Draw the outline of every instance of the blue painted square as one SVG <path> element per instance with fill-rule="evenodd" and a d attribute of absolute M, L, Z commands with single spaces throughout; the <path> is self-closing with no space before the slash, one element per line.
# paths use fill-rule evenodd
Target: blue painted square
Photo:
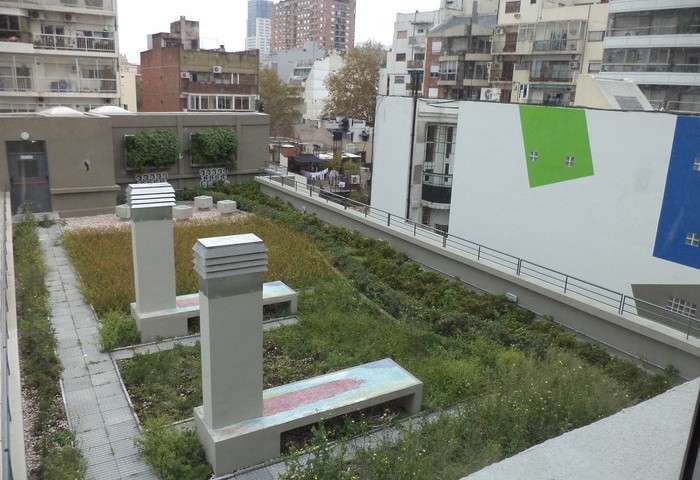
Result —
<path fill-rule="evenodd" d="M 685 244 L 688 234 L 700 233 L 700 209 L 698 205 L 700 198 L 700 171 L 694 169 L 696 159 L 700 159 L 700 118 L 692 117 L 678 117 L 667 177 L 663 202 L 657 230 L 653 256 L 700 270 L 700 247 Z"/>

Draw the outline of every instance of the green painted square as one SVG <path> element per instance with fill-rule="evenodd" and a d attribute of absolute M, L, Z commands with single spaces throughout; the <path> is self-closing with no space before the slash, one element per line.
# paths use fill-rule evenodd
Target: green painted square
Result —
<path fill-rule="evenodd" d="M 586 118 L 584 110 L 524 105 L 520 105 L 520 115 L 529 183 L 531 188 L 572 180 L 594 175 Z"/>

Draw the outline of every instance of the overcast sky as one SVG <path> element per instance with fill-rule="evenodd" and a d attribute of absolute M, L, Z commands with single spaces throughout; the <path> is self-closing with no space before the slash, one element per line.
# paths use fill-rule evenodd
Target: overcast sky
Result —
<path fill-rule="evenodd" d="M 126 54 L 131 63 L 140 63 L 140 52 L 147 48 L 147 34 L 168 31 L 170 23 L 184 15 L 189 20 L 200 21 L 200 34 L 203 48 L 215 48 L 219 45 L 224 44 L 227 51 L 239 51 L 245 48 L 247 9 L 247 0 L 117 0 L 120 52 Z M 355 42 L 373 39 L 391 47 L 393 29 L 396 13 L 411 13 L 417 11 L 430 11 L 438 9 L 441 0 L 357 0 Z"/>

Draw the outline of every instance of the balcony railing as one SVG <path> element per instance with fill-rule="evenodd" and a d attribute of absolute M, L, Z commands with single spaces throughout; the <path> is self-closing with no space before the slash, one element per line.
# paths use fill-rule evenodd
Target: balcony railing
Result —
<path fill-rule="evenodd" d="M 104 52 L 115 52 L 115 42 L 113 38 L 88 37 L 78 36 L 73 36 L 46 34 L 39 34 L 32 37 L 35 48 L 61 50 L 74 50 Z"/>
<path fill-rule="evenodd" d="M 576 40 L 557 39 L 559 40 L 538 40 L 534 41 L 533 46 L 533 52 L 541 52 L 564 51 L 577 51 L 580 43 Z"/>
<path fill-rule="evenodd" d="M 90 9 L 113 10 L 114 0 L 5 0 L 6 2 L 22 4 L 27 4 L 36 5 L 40 7 L 47 6 L 52 6 L 69 7 Z"/>
<path fill-rule="evenodd" d="M 48 77 L 20 76 L 0 76 L 0 91 L 9 92 L 64 93 L 117 93 L 117 78 L 92 79 L 76 78 Z"/>
<path fill-rule="evenodd" d="M 662 26 L 645 26 L 618 28 L 612 28 L 606 31 L 606 36 L 610 37 L 633 36 L 667 35 L 688 34 L 696 34 L 700 33 L 700 24 L 682 24 L 684 25 Z"/>
<path fill-rule="evenodd" d="M 651 73 L 700 73 L 700 64 L 695 63 L 689 64 L 641 64 L 619 63 L 605 63 L 602 68 L 602 72 L 628 72 Z"/>
<path fill-rule="evenodd" d="M 412 36 L 408 38 L 408 44 L 414 46 L 425 46 L 426 40 L 426 38 L 421 36 Z"/>
<path fill-rule="evenodd" d="M 407 63 L 407 70 L 423 70 L 424 66 L 424 61 L 422 60 L 408 60 Z"/>

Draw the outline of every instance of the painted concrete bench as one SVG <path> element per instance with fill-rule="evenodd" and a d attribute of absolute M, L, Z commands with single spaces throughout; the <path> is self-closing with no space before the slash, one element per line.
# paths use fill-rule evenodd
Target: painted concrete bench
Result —
<path fill-rule="evenodd" d="M 216 470 L 230 472 L 279 457 L 281 453 L 280 437 L 283 432 L 362 409 L 395 400 L 410 413 L 417 413 L 421 407 L 423 383 L 390 359 L 386 359 L 269 389 L 263 391 L 263 416 L 226 427 L 212 430 L 203 423 L 203 406 L 196 407 L 194 416 L 198 431 L 207 431 L 210 439 L 200 437 L 211 463 L 210 455 L 219 453 L 216 464 L 225 463 Z M 225 457 L 222 452 L 234 452 Z"/>
<path fill-rule="evenodd" d="M 141 333 L 141 342 L 147 342 L 154 341 L 160 338 L 176 337 L 188 335 L 188 319 L 199 315 L 199 293 L 176 296 L 176 308 L 154 312 L 137 314 L 135 302 L 131 304 L 131 315 L 136 319 L 138 328 Z M 281 305 L 293 314 L 297 312 L 298 293 L 289 287 L 281 281 L 275 281 L 262 284 L 263 306 L 274 305 Z"/>

